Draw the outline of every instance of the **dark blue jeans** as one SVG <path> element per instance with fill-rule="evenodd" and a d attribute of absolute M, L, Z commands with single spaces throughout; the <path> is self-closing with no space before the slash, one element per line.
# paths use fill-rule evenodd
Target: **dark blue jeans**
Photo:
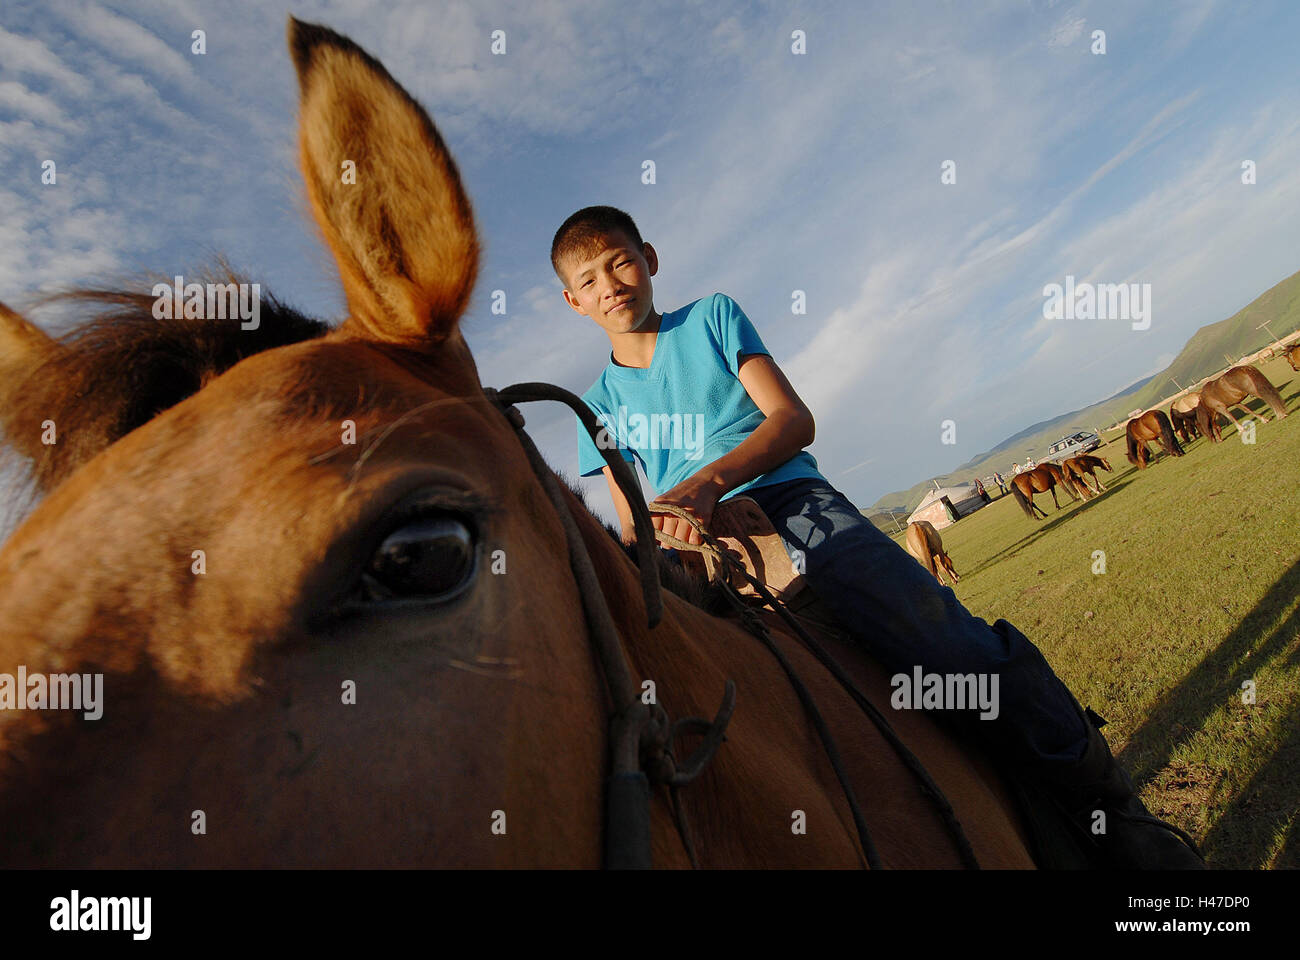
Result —
<path fill-rule="evenodd" d="M 742 491 L 760 504 L 790 551 L 801 551 L 810 589 L 851 633 L 890 673 L 912 675 L 918 665 L 924 674 L 997 674 L 999 711 L 994 719 L 979 719 L 979 711 L 941 713 L 1012 761 L 1044 771 L 1082 758 L 1088 735 L 1073 698 L 1039 651 L 1017 628 L 1002 618 L 991 625 L 965 610 L 951 589 L 942 585 L 908 553 L 866 519 L 841 493 L 822 480 L 796 480 Z"/>

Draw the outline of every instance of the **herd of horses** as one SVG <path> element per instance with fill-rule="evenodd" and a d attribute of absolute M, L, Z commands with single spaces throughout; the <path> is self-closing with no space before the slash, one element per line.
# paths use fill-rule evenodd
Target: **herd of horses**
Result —
<path fill-rule="evenodd" d="M 1095 472 L 1101 468 L 1111 473 L 1109 461 L 1105 458 L 1086 454 L 1066 459 L 1061 464 L 1046 463 L 1012 476 L 1009 485 L 1013 497 L 1031 519 L 1047 516 L 1032 499 L 1035 493 L 1050 493 L 1058 510 L 1062 508 L 1055 492 L 1058 487 L 1063 489 L 1076 501 L 1100 495 L 1106 488 Z M 954 586 L 959 580 L 951 558 L 944 549 L 941 536 L 928 520 L 910 521 L 905 534 L 905 547 L 941 584 L 948 585 L 943 574 L 948 574 Z"/>
<path fill-rule="evenodd" d="M 1254 395 L 1269 405 L 1278 420 L 1288 416 L 1282 396 L 1262 372 L 1250 365 L 1237 365 L 1204 384 L 1199 392 L 1191 392 L 1173 402 L 1168 415 L 1159 410 L 1149 410 L 1129 420 L 1125 429 L 1127 457 L 1139 469 L 1146 469 L 1153 455 L 1147 444 L 1157 442 L 1169 456 L 1184 456 L 1182 444 L 1204 435 L 1216 444 L 1223 439 L 1218 420 L 1220 413 L 1232 420 L 1240 433 L 1242 425 L 1230 408 L 1237 405 L 1265 423 L 1268 419 L 1245 408 L 1244 401 Z M 1095 471 L 1099 468 L 1112 472 L 1108 459 L 1087 454 L 1066 459 L 1061 464 L 1046 463 L 1012 476 L 1010 486 L 1014 499 L 1031 520 L 1045 519 L 1047 515 L 1033 500 L 1035 493 L 1050 493 L 1058 511 L 1062 508 L 1055 490 L 1062 487 L 1075 502 L 1099 496 L 1105 489 Z M 907 526 L 906 549 L 942 583 L 944 570 L 957 582 L 951 559 L 943 549 L 941 537 L 928 521 L 914 521 Z M 1300 373 L 1300 344 L 1295 344 L 1282 354 L 1294 370 Z"/>
<path fill-rule="evenodd" d="M 1253 395 L 1267 403 L 1279 420 L 1287 416 L 1284 402 L 1278 391 L 1261 371 L 1250 365 L 1235 366 L 1204 384 L 1200 391 L 1183 396 L 1172 404 L 1168 415 L 1159 409 L 1147 411 L 1129 420 L 1125 429 L 1127 458 L 1139 469 L 1146 469 L 1153 455 L 1149 443 L 1157 443 L 1168 455 L 1181 456 L 1185 453 L 1178 437 L 1186 444 L 1198 436 L 1205 436 L 1215 443 L 1223 441 L 1218 419 L 1221 414 L 1231 419 L 1240 433 L 1242 425 L 1230 408 L 1238 406 L 1267 423 L 1264 414 L 1252 414 L 1243 402 Z M 1060 485 L 1075 501 L 1090 499 L 1103 491 L 1093 471 L 1099 466 L 1110 472 L 1110 464 L 1103 458 L 1092 456 L 1070 458 L 1060 465 L 1046 464 L 1012 478 L 1012 492 L 1027 516 L 1034 520 L 1047 516 L 1032 501 L 1033 493 L 1050 491 L 1059 511 L 1055 488 Z M 1294 369 L 1300 369 L 1300 347 L 1290 349 L 1287 356 Z"/>
<path fill-rule="evenodd" d="M 1150 460 L 1146 441 L 1157 439 L 1168 455 L 1183 456 L 1179 438 L 1187 444 L 1200 435 L 1216 443 L 1223 441 L 1218 415 L 1227 416 L 1241 433 L 1242 425 L 1230 408 L 1238 406 L 1264 423 L 1269 421 L 1262 413 L 1254 414 L 1243 404 L 1247 398 L 1255 396 L 1267 403 L 1279 420 L 1287 416 L 1285 405 L 1278 391 L 1261 371 L 1251 365 L 1238 365 L 1204 384 L 1199 392 L 1193 391 L 1173 402 L 1167 419 L 1159 410 L 1149 411 L 1129 422 L 1126 434 L 1130 461 L 1143 470 Z M 1300 345 L 1290 349 L 1284 354 L 1294 369 L 1300 370 Z"/>
<path fill-rule="evenodd" d="M 1031 519 L 1047 516 L 1032 499 L 1035 493 L 1049 492 L 1057 509 L 1062 509 L 1056 493 L 1058 487 L 1064 489 L 1074 501 L 1100 495 L 1105 489 L 1095 471 L 1099 468 L 1112 472 L 1108 459 L 1086 454 L 1066 459 L 1059 464 L 1046 463 L 1012 476 L 1009 486 L 1014 498 Z"/>

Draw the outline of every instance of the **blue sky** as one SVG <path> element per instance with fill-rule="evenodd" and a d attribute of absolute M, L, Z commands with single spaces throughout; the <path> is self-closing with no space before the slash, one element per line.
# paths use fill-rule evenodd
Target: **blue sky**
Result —
<path fill-rule="evenodd" d="M 486 255 L 464 328 L 486 385 L 546 379 L 582 393 L 608 359 L 608 340 L 564 305 L 547 257 L 554 228 L 577 207 L 606 202 L 629 210 L 661 256 L 655 306 L 664 311 L 721 289 L 739 301 L 818 420 L 813 452 L 829 479 L 860 505 L 954 466 L 1031 423 L 1098 400 L 1167 364 L 1196 327 L 1222 319 L 1300 267 L 1300 79 L 1293 63 L 1300 9 L 1295 3 L 1123 2 L 742 3 L 483 2 L 200 3 L 188 0 L 5 2 L 0 18 L 0 299 L 19 309 L 59 285 L 126 278 L 138 271 L 193 272 L 220 253 L 284 300 L 328 319 L 343 315 L 333 265 L 306 218 L 295 154 L 296 83 L 285 47 L 285 14 L 329 24 L 371 51 L 430 111 L 457 159 L 477 215 Z M 1127 320 L 1044 320 L 1042 288 L 1070 276 L 1099 283 L 1151 283 L 1151 329 L 1135 332 Z M 527 412 L 531 432 L 555 467 L 577 472 L 572 417 L 539 406 Z M 508 315 L 490 314 L 491 290 L 506 290 Z M 44 159 L 57 161 L 58 184 L 40 184 Z M 192 29 L 206 30 L 207 54 L 190 53 Z M 807 315 L 791 314 L 792 290 L 806 291 Z M 491 32 L 506 31 L 506 55 L 491 55 Z M 1257 184 L 1241 184 L 1241 161 L 1256 162 Z M 941 422 L 955 420 L 957 444 L 941 443 Z M 591 500 L 613 517 L 599 476 Z M 793 30 L 805 30 L 807 54 L 791 53 Z M 956 162 L 956 184 L 941 184 L 941 163 Z M 1106 31 L 1106 54 L 1090 52 L 1095 29 Z M 640 182 L 644 160 L 656 162 L 656 184 Z"/>

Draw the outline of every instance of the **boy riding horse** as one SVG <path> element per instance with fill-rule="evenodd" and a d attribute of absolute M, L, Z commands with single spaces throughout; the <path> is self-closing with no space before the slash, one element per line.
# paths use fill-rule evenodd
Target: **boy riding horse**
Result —
<path fill-rule="evenodd" d="M 814 419 L 737 303 L 721 292 L 662 314 L 654 308 L 652 278 L 658 271 L 657 254 L 625 212 L 599 205 L 580 210 L 568 218 L 555 234 L 550 255 L 568 306 L 604 329 L 613 348 L 607 366 L 584 396 L 626 461 L 639 461 L 660 502 L 677 504 L 707 526 L 718 501 L 742 492 L 757 501 L 803 569 L 811 589 L 855 639 L 891 671 L 998 675 L 1002 694 L 998 718 L 965 723 L 987 749 L 1054 794 L 1090 834 L 1101 810 L 1108 814 L 1097 844 L 1110 864 L 1119 868 L 1203 868 L 1203 860 L 1166 825 L 1149 814 L 1097 728 L 1101 718 L 1082 709 L 1034 645 L 1004 618 L 991 625 L 973 615 L 827 481 L 806 449 L 814 440 Z M 579 425 L 579 463 L 582 476 L 605 472 L 626 543 L 634 538 L 631 510 L 591 439 Z M 654 528 L 695 545 L 701 541 L 693 526 L 679 517 L 656 515 Z"/>

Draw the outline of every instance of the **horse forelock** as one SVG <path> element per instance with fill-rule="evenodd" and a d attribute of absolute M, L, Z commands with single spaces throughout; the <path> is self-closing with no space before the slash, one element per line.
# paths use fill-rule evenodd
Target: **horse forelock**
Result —
<path fill-rule="evenodd" d="M 53 295 L 45 301 L 68 301 L 98 309 L 96 316 L 60 337 L 32 366 L 15 374 L 0 390 L 0 424 L 9 447 L 27 459 L 31 478 L 39 493 L 48 492 L 100 451 L 200 390 L 207 383 L 245 358 L 271 349 L 320 337 L 330 330 L 325 322 L 309 318 L 270 295 L 261 297 L 259 323 L 255 329 L 243 329 L 239 319 L 208 317 L 159 319 L 154 316 L 155 296 L 140 291 L 153 287 L 145 283 L 128 289 L 82 288 Z M 48 420 L 57 432 L 55 443 L 41 443 L 39 438 Z M 242 279 L 227 271 L 222 282 L 242 283 Z"/>

